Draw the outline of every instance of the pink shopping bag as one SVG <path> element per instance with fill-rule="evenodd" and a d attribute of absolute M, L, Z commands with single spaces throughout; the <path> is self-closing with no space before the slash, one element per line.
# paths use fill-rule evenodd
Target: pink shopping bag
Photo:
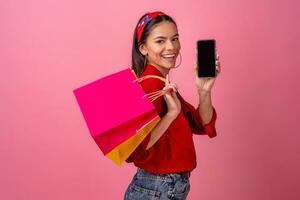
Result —
<path fill-rule="evenodd" d="M 91 135 L 105 156 L 111 150 L 131 137 L 148 124 L 157 119 L 158 115 L 154 106 L 145 95 L 145 94 L 139 82 L 137 82 L 135 77 L 130 68 L 124 70 L 105 77 L 73 90 L 73 91 Z"/>

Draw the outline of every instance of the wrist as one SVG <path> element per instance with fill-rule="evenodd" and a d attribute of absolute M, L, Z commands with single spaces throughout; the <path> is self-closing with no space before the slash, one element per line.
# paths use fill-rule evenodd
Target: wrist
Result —
<path fill-rule="evenodd" d="M 209 90 L 202 90 L 204 89 L 200 90 L 198 88 L 198 93 L 200 97 L 204 97 L 209 96 L 211 95 L 211 91 Z"/>
<path fill-rule="evenodd" d="M 175 115 L 171 113 L 167 113 L 164 117 L 167 121 L 171 123 L 173 121 L 176 119 L 177 115 Z"/>
<path fill-rule="evenodd" d="M 203 88 L 201 89 L 198 88 L 197 91 L 199 95 L 207 95 L 211 94 L 211 90 L 204 90 Z"/>

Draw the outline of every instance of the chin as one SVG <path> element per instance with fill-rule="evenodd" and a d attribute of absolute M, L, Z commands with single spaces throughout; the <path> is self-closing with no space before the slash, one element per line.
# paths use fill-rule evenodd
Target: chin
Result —
<path fill-rule="evenodd" d="M 170 63 L 166 65 L 166 69 L 167 68 L 169 69 L 175 67 L 175 63 Z"/>
<path fill-rule="evenodd" d="M 163 68 L 166 69 L 171 69 L 173 66 L 174 68 L 176 63 L 164 62 L 161 63 L 158 64 L 158 65 Z"/>

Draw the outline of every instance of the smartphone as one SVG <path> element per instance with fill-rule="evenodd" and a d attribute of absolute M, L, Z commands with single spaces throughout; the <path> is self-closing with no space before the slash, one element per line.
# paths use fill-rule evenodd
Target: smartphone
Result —
<path fill-rule="evenodd" d="M 197 57 L 198 73 L 198 77 L 215 77 L 216 75 L 216 64 L 215 45 L 216 43 L 214 39 L 209 39 L 211 40 L 198 40 L 197 43 Z"/>

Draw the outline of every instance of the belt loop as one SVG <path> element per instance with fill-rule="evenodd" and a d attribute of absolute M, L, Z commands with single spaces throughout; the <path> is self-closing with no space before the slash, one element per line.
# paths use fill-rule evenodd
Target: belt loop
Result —
<path fill-rule="evenodd" d="M 191 172 L 182 172 L 184 173 L 180 173 L 182 179 L 184 179 L 188 180 L 190 178 Z"/>

